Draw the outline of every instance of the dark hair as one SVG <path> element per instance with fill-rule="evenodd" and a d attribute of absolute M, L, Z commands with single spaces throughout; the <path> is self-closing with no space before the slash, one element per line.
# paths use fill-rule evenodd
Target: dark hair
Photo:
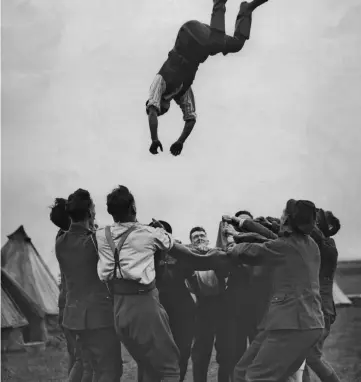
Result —
<path fill-rule="evenodd" d="M 237 217 L 241 215 L 248 215 L 252 220 L 253 218 L 252 214 L 248 211 L 244 210 L 240 210 L 242 211 L 238 211 L 235 215 L 235 217 Z"/>
<path fill-rule="evenodd" d="M 93 204 L 93 202 L 89 192 L 83 189 L 79 189 L 69 196 L 66 206 L 66 210 L 73 222 L 78 222 L 83 221 L 89 217 L 89 213 L 90 209 Z"/>
<path fill-rule="evenodd" d="M 206 233 L 205 229 L 203 227 L 197 226 L 195 227 L 194 227 L 190 230 L 190 234 L 189 235 L 191 241 L 192 237 L 192 234 L 197 231 L 201 231 L 205 233 Z"/>
<path fill-rule="evenodd" d="M 341 225 L 339 219 L 333 215 L 334 214 L 330 211 L 326 211 L 325 214 L 328 225 L 331 226 L 328 233 L 329 233 L 329 237 L 333 236 L 338 233 L 339 229 L 340 231 Z"/>
<path fill-rule="evenodd" d="M 119 185 L 118 187 L 114 189 L 111 193 L 107 195 L 107 211 L 114 219 L 116 221 L 120 220 L 123 217 L 128 215 L 130 211 L 130 207 L 135 203 L 134 197 L 133 196 L 127 187 Z"/>
<path fill-rule="evenodd" d="M 164 228 L 167 233 L 172 234 L 172 229 L 171 225 L 167 222 L 162 220 L 158 220 L 160 221 L 158 222 L 162 224 Z"/>
<path fill-rule="evenodd" d="M 286 205 L 286 212 L 288 216 L 289 223 L 292 229 L 297 232 L 307 235 L 311 233 L 315 225 L 316 219 L 316 208 L 313 202 L 306 200 L 298 200 L 290 199 Z"/>
<path fill-rule="evenodd" d="M 70 226 L 70 218 L 66 209 L 66 206 L 67 200 L 63 198 L 56 198 L 53 205 L 49 208 L 51 208 L 50 215 L 50 219 L 56 226 L 64 231 L 68 230 Z"/>

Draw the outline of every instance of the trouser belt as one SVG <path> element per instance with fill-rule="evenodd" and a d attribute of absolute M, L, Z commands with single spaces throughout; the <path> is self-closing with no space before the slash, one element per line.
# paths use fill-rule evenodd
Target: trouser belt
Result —
<path fill-rule="evenodd" d="M 110 282 L 113 294 L 116 295 L 130 295 L 145 294 L 155 289 L 156 285 L 155 286 L 155 281 L 147 285 L 141 284 L 133 280 L 117 279 Z"/>

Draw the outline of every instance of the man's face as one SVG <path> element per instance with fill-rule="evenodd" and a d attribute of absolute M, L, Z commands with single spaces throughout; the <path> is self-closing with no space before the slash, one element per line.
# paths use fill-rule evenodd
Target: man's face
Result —
<path fill-rule="evenodd" d="M 94 226 L 95 218 L 96 214 L 95 210 L 95 206 L 96 205 L 92 204 L 89 210 L 90 216 L 90 217 L 89 221 L 91 226 Z"/>
<path fill-rule="evenodd" d="M 208 242 L 207 234 L 203 231 L 196 231 L 192 233 L 191 237 L 191 241 L 192 245 L 196 246 L 203 245 L 207 245 L 209 241 Z"/>
<path fill-rule="evenodd" d="M 280 226 L 282 227 L 285 223 L 287 219 L 288 215 L 287 216 L 286 210 L 283 210 L 282 217 L 281 215 L 280 222 Z"/>

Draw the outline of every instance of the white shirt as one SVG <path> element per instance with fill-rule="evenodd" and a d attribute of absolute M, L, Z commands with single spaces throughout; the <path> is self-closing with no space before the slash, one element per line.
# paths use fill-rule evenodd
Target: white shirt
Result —
<path fill-rule="evenodd" d="M 149 97 L 146 108 L 148 113 L 150 106 L 154 106 L 159 114 L 161 111 L 161 104 L 163 103 L 167 110 L 169 109 L 171 100 L 182 90 L 182 85 L 172 93 L 166 94 L 166 82 L 160 74 L 157 74 L 149 90 Z M 180 106 L 182 112 L 184 121 L 195 119 L 197 118 L 196 110 L 195 101 L 193 93 L 191 86 L 180 99 L 175 102 Z"/>
<path fill-rule="evenodd" d="M 114 223 L 110 228 L 112 238 L 116 247 L 122 234 L 134 225 L 137 227 L 127 238 L 119 254 L 121 274 L 117 268 L 117 278 L 121 278 L 133 280 L 145 285 L 147 285 L 154 281 L 155 277 L 155 272 L 154 255 L 157 250 L 168 252 L 174 246 L 174 240 L 171 235 L 161 228 L 155 228 L 138 223 L 130 222 L 128 223 Z M 114 263 L 114 255 L 105 235 L 105 228 L 100 228 L 96 233 L 99 257 L 98 266 L 98 275 L 101 281 L 110 281 L 113 277 Z"/>
<path fill-rule="evenodd" d="M 220 292 L 219 284 L 218 279 L 214 271 L 213 270 L 210 270 L 206 271 L 196 271 L 195 273 L 198 283 L 200 290 L 201 295 L 206 296 L 211 296 L 218 295 Z"/>

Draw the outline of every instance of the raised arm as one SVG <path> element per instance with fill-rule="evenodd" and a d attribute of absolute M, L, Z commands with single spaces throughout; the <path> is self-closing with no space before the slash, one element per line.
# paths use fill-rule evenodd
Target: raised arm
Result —
<path fill-rule="evenodd" d="M 259 223 L 258 223 L 251 219 L 240 219 L 236 217 L 232 217 L 232 219 L 233 223 L 237 225 L 237 228 L 247 230 L 245 231 L 257 233 L 267 238 L 268 239 L 276 239 L 278 236 L 273 232 Z"/>

